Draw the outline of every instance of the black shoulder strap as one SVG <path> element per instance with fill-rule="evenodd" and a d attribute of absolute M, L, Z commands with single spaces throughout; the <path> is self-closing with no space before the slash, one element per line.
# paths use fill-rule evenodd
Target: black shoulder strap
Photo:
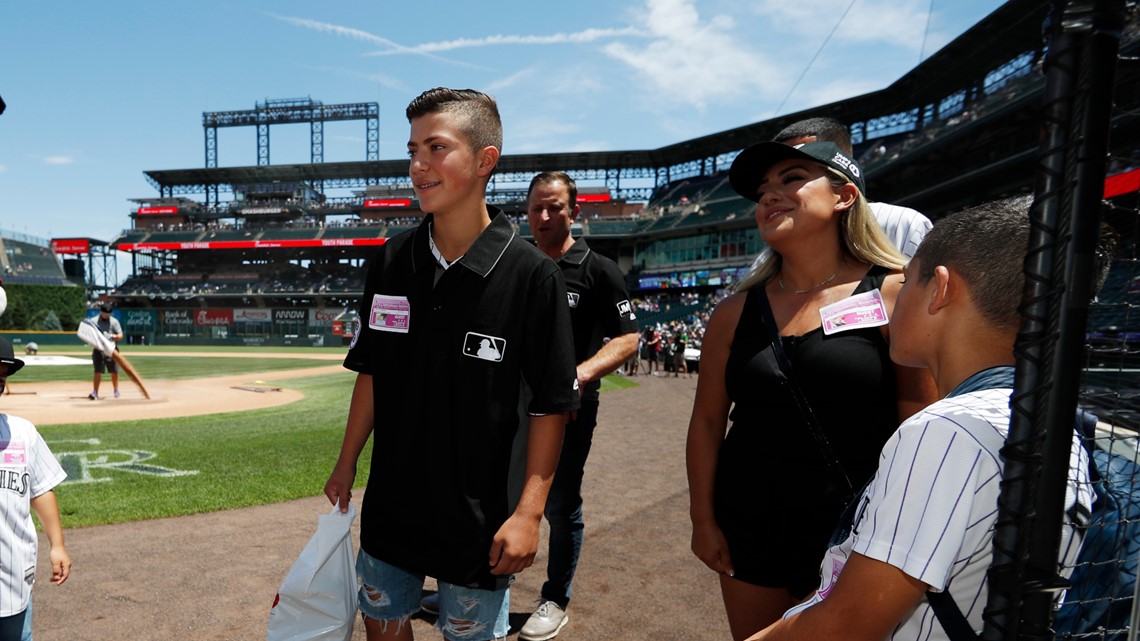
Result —
<path fill-rule="evenodd" d="M 757 294 L 761 312 L 761 318 L 771 340 L 771 353 L 775 359 L 778 371 L 782 373 L 784 383 L 793 397 L 800 412 L 828 466 L 846 493 L 846 502 L 850 503 L 855 497 L 853 484 L 833 451 L 825 434 L 815 418 L 809 402 L 802 390 L 793 377 L 792 365 L 783 348 L 782 340 L 763 284 L 758 284 L 755 288 L 759 290 Z"/>
<path fill-rule="evenodd" d="M 949 592 L 949 583 L 942 592 L 926 591 L 926 597 L 936 617 L 951 641 L 977 641 L 981 638 L 974 631 Z"/>

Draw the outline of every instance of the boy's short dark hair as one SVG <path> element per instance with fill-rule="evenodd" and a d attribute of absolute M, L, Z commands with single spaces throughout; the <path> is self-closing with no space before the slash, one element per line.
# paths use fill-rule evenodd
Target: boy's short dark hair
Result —
<path fill-rule="evenodd" d="M 537 174 L 533 177 L 528 188 L 527 198 L 529 199 L 535 187 L 539 185 L 548 185 L 559 182 L 563 183 L 567 188 L 569 199 L 568 205 L 571 209 L 576 205 L 577 191 L 576 183 L 573 178 L 566 173 L 561 171 L 548 171 Z"/>
<path fill-rule="evenodd" d="M 416 118 L 435 113 L 452 113 L 460 116 L 458 126 L 476 150 L 491 146 L 502 152 L 502 124 L 496 101 L 490 95 L 471 89 L 454 89 L 438 87 L 424 92 L 410 102 L 405 112 L 409 122 Z"/>
<path fill-rule="evenodd" d="M 950 215 L 939 221 L 923 240 L 913 258 L 919 264 L 918 277 L 923 284 L 931 279 L 937 266 L 942 265 L 958 274 L 966 283 L 971 300 L 983 316 L 997 328 L 1016 331 L 1021 325 L 1019 309 L 1025 284 L 1024 265 L 1030 230 L 1029 209 L 1032 202 L 1030 195 L 985 203 Z"/>
<path fill-rule="evenodd" d="M 838 146 L 846 155 L 851 156 L 853 151 L 849 128 L 843 123 L 833 118 L 827 117 L 814 117 L 795 122 L 781 130 L 772 140 L 783 143 L 793 139 L 805 137 L 814 137 L 821 141 L 831 142 Z"/>

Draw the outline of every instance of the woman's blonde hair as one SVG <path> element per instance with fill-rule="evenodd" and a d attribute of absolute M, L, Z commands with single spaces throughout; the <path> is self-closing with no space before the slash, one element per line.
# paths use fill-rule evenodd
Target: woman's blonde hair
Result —
<path fill-rule="evenodd" d="M 857 192 L 855 202 L 840 215 L 839 227 L 842 246 L 847 254 L 861 262 L 885 267 L 896 271 L 904 269 L 907 261 L 883 231 L 862 192 Z M 737 292 L 744 291 L 758 284 L 765 284 L 781 270 L 782 257 L 770 247 L 766 247 L 758 256 L 745 276 L 732 289 Z M 842 173 L 822 165 L 834 190 L 851 183 Z"/>

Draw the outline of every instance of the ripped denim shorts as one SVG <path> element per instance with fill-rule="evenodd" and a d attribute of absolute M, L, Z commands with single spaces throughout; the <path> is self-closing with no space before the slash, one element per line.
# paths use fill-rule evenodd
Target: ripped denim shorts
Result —
<path fill-rule="evenodd" d="M 436 624 L 448 641 L 483 641 L 505 638 L 509 631 L 509 587 L 495 592 L 453 585 L 439 581 L 440 611 Z M 387 625 L 394 623 L 399 627 L 406 625 L 409 617 L 419 611 L 425 576 L 412 573 L 378 560 L 360 549 L 356 566 L 360 584 L 358 599 L 359 609 L 364 616 Z"/>

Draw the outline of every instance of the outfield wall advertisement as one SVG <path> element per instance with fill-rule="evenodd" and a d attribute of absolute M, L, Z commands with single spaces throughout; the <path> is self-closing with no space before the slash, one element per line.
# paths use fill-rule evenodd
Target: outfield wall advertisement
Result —
<path fill-rule="evenodd" d="M 116 309 L 114 313 L 123 325 L 125 334 L 137 338 L 144 336 L 149 343 L 188 344 L 223 341 L 238 342 L 246 344 L 310 344 L 330 339 L 339 341 L 342 336 L 352 336 L 345 328 L 344 320 L 345 310 L 338 308 L 263 308 L 248 307 L 244 308 L 146 309 Z"/>

